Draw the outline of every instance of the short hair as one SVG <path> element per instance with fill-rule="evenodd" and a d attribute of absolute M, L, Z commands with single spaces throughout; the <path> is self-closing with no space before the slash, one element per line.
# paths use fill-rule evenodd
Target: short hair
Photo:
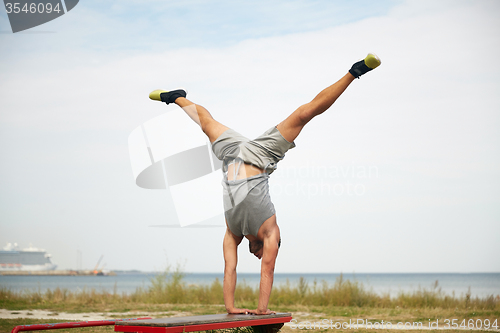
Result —
<path fill-rule="evenodd" d="M 258 240 L 251 242 L 250 240 L 249 243 L 249 249 L 250 253 L 254 253 L 260 250 L 263 246 L 263 242 L 259 240 Z M 281 242 L 281 236 L 278 243 L 278 248 L 280 248 Z M 254 251 L 252 251 L 252 246 L 253 248 Z M 252 245 L 253 243 L 253 247 Z"/>

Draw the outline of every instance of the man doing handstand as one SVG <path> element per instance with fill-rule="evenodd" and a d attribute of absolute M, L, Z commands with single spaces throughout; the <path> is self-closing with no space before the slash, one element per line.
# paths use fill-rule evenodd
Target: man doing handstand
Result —
<path fill-rule="evenodd" d="M 304 127 L 311 119 L 327 110 L 351 83 L 354 79 L 379 66 L 381 62 L 375 54 L 369 54 L 366 58 L 354 64 L 346 75 L 332 85 L 323 90 L 310 102 L 301 106 L 283 121 L 254 140 L 250 140 L 215 120 L 205 108 L 186 99 L 187 91 L 180 89 L 171 91 L 155 90 L 148 96 L 154 100 L 177 104 L 197 123 L 208 137 L 212 145 L 212 149 L 217 158 L 223 161 L 223 202 L 227 227 L 223 242 L 223 252 L 225 263 L 223 289 L 225 306 L 228 313 L 270 314 L 274 312 L 267 309 L 273 283 L 275 263 L 281 241 L 279 228 L 277 224 L 274 206 L 270 200 L 268 180 L 270 175 L 277 167 L 277 163 L 284 158 L 285 153 L 295 146 L 294 141 Z M 234 294 L 236 283 L 237 249 L 244 236 L 248 239 L 250 251 L 261 261 L 260 293 L 257 310 L 234 308 Z"/>

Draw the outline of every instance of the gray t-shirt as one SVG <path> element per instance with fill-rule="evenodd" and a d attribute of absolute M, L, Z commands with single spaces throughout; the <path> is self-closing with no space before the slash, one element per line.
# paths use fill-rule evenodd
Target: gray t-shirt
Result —
<path fill-rule="evenodd" d="M 269 194 L 269 174 L 276 170 L 278 162 L 284 158 L 285 152 L 294 147 L 295 143 L 286 141 L 276 127 L 272 127 L 256 139 L 250 140 L 230 128 L 219 136 L 212 144 L 212 150 L 219 160 L 223 161 L 222 169 L 223 173 L 223 198 L 226 221 L 232 233 L 238 236 L 250 234 L 256 236 L 261 225 L 276 212 Z M 227 176 L 228 166 L 233 163 L 235 164 L 235 176 L 242 163 L 253 165 L 265 171 L 264 173 L 243 179 L 229 181 Z"/>

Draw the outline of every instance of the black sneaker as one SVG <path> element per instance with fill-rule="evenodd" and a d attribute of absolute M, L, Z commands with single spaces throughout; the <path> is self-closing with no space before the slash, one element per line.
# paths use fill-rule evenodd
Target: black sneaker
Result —
<path fill-rule="evenodd" d="M 380 59 L 374 54 L 369 53 L 366 58 L 360 61 L 355 63 L 349 71 L 355 78 L 359 78 L 362 75 L 372 70 L 380 65 L 381 63 Z"/>
<path fill-rule="evenodd" d="M 153 100 L 164 102 L 167 104 L 174 103 L 177 98 L 182 97 L 186 97 L 187 95 L 187 90 L 183 89 L 184 88 L 180 88 L 175 90 L 170 91 L 160 90 L 160 89 L 152 91 L 149 95 L 149 98 Z"/>

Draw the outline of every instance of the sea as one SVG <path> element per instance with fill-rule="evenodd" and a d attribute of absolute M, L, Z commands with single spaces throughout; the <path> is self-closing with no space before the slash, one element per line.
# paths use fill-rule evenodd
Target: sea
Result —
<path fill-rule="evenodd" d="M 381 295 L 388 294 L 393 298 L 402 292 L 411 292 L 423 289 L 432 290 L 439 288 L 446 294 L 458 297 L 463 296 L 470 292 L 471 296 L 482 298 L 500 295 L 500 273 L 357 273 L 355 274 L 342 274 L 343 279 L 359 282 L 366 289 Z M 151 281 L 158 273 L 133 271 L 135 272 L 119 272 L 113 276 L 0 276 L 0 287 L 18 292 L 23 291 L 37 291 L 44 292 L 49 289 L 53 290 L 59 288 L 73 291 L 92 290 L 132 294 L 138 288 L 146 289 L 151 285 Z M 301 278 L 312 288 L 315 283 L 320 284 L 324 281 L 331 285 L 340 277 L 341 273 L 275 273 L 274 285 L 280 285 L 288 283 L 292 286 L 297 286 Z M 223 273 L 185 273 L 183 281 L 188 285 L 205 285 L 213 283 L 217 278 L 221 283 L 223 279 Z M 245 283 L 253 287 L 258 287 L 260 279 L 260 273 L 238 273 L 238 283 Z"/>

